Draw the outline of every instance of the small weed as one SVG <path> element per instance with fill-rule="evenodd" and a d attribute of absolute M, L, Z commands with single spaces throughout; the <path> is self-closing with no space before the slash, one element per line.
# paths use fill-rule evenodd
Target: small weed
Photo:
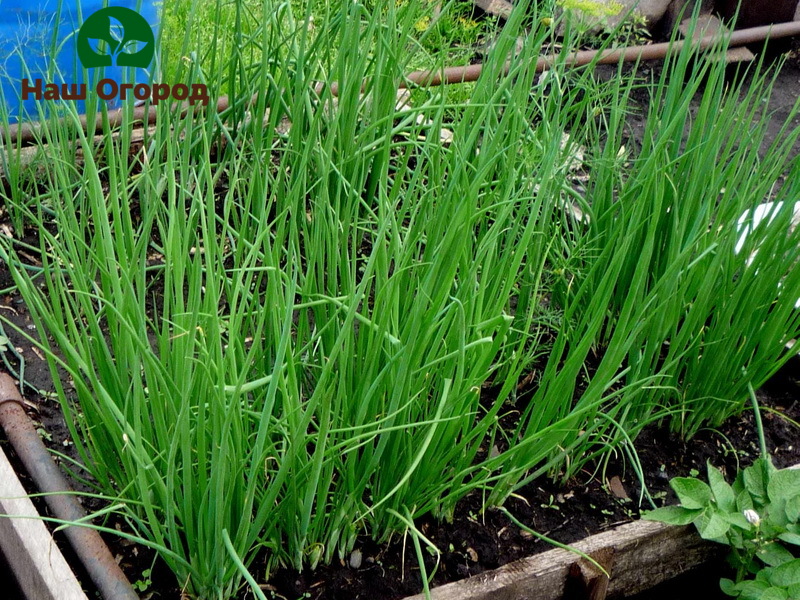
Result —
<path fill-rule="evenodd" d="M 142 593 L 146 592 L 152 585 L 151 576 L 152 572 L 150 568 L 143 570 L 139 579 L 132 583 L 133 587 L 137 592 Z"/>
<path fill-rule="evenodd" d="M 549 502 L 540 504 L 541 507 L 545 509 L 550 509 L 560 511 L 560 507 L 556 501 L 556 500 L 552 494 L 549 497 Z"/>

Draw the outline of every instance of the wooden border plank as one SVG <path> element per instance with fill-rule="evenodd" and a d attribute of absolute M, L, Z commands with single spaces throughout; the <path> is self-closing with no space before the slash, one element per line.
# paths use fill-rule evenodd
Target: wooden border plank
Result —
<path fill-rule="evenodd" d="M 655 586 L 723 555 L 727 547 L 700 539 L 693 526 L 677 527 L 649 521 L 636 521 L 584 539 L 571 546 L 576 549 L 593 556 L 604 553 L 613 555 L 612 567 L 613 573 L 608 585 L 608 595 L 632 595 Z M 509 564 L 494 570 L 431 590 L 431 600 L 557 600 L 563 598 L 572 567 L 581 559 L 576 553 L 560 549 L 554 549 Z M 424 593 L 405 598 L 405 600 L 424 600 Z"/>
<path fill-rule="evenodd" d="M 0 546 L 8 564 L 13 570 L 19 586 L 26 596 L 32 600 L 87 600 L 87 597 L 26 493 L 1 447 L 0 449 L 0 513 L 14 517 L 0 517 Z"/>

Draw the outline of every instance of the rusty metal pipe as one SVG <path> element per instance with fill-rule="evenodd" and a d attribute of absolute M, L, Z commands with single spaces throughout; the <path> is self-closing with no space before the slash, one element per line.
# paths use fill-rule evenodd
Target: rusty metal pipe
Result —
<path fill-rule="evenodd" d="M 38 489 L 45 494 L 45 499 L 54 516 L 61 520 L 71 522 L 86 518 L 86 513 L 74 496 L 69 494 L 71 490 L 60 469 L 55 463 L 38 435 L 32 422 L 25 412 L 22 398 L 12 378 L 7 373 L 0 373 L 0 423 L 11 445 Z M 136 593 L 97 531 L 86 526 L 67 526 L 63 531 L 91 579 L 105 600 L 138 600 Z"/>
<path fill-rule="evenodd" d="M 573 67 L 586 65 L 594 61 L 598 64 L 614 64 L 639 60 L 651 60 L 662 59 L 680 52 L 687 43 L 696 44 L 699 49 L 707 49 L 723 40 L 725 36 L 720 34 L 703 37 L 695 41 L 685 40 L 615 49 L 578 51 L 568 54 L 565 60 L 567 66 Z M 408 74 L 399 87 L 404 88 L 412 84 L 424 86 L 471 82 L 477 81 L 485 66 L 481 63 L 459 67 L 451 67 L 436 71 L 415 71 Z M 729 47 L 735 47 L 771 39 L 775 39 L 800 35 L 800 20 L 776 25 L 771 25 L 733 31 L 729 37 Z M 538 58 L 536 65 L 536 72 L 544 72 L 561 60 L 561 55 L 548 55 Z M 334 95 L 338 93 L 338 86 L 335 82 L 330 88 Z M 507 73 L 509 64 L 502 70 Z"/>

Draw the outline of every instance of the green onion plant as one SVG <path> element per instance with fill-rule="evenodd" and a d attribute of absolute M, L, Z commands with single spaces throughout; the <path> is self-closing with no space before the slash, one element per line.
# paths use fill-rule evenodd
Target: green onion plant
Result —
<path fill-rule="evenodd" d="M 772 82 L 760 69 L 749 92 L 726 83 L 721 63 L 705 61 L 689 48 L 670 63 L 654 86 L 643 144 L 620 153 L 636 81 L 620 73 L 605 83 L 589 68 L 570 69 L 560 60 L 545 83 L 533 68 L 551 35 L 546 8 L 520 3 L 502 32 L 467 103 L 452 104 L 441 88 L 416 89 L 412 107 L 397 105 L 397 84 L 418 58 L 417 23 L 425 14 L 425 2 L 388 3 L 380 12 L 356 2 L 299 5 L 264 0 L 253 19 L 253 3 L 236 2 L 235 42 L 213 67 L 188 59 L 177 75 L 230 96 L 228 110 L 181 113 L 165 103 L 133 161 L 131 127 L 95 138 L 80 131 L 74 109 L 65 121 L 49 120 L 41 136 L 52 148 L 34 180 L 7 154 L 10 185 L 3 193 L 6 208 L 38 241 L 2 238 L 1 254 L 34 316 L 73 439 L 99 490 L 123 507 L 133 537 L 157 549 L 187 590 L 201 598 L 227 598 L 266 579 L 278 565 L 310 569 L 348 553 L 361 533 L 382 541 L 405 529 L 421 549 L 414 519 L 428 513 L 449 519 L 459 500 L 472 491 L 499 505 L 521 485 L 547 472 L 569 475 L 610 447 L 628 444 L 646 423 L 667 416 L 688 435 L 741 409 L 749 383 L 760 384 L 790 356 L 784 345 L 799 332 L 794 300 L 800 296 L 796 234 L 788 235 L 790 198 L 798 194 L 798 165 L 787 158 L 798 133 L 787 126 L 775 145 L 762 147 L 768 117 L 757 110 Z M 734 253 L 741 212 L 773 196 L 785 206 L 768 226 L 755 229 L 744 252 Z M 583 194 L 571 185 L 570 170 L 580 144 L 591 183 Z M 589 219 L 575 220 L 564 207 L 578 202 Z M 534 373 L 532 397 L 519 393 L 519 382 Z M 521 52 L 512 52 L 517 37 L 533 23 Z M 700 93 L 699 111 L 690 118 L 689 100 Z M 440 139 L 444 126 L 453 132 L 451 144 Z"/>

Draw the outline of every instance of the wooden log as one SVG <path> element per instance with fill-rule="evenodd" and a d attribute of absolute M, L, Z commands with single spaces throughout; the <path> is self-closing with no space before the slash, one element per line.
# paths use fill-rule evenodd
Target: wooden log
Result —
<path fill-rule="evenodd" d="M 725 546 L 702 540 L 693 526 L 677 527 L 649 521 L 636 521 L 590 537 L 576 543 L 572 547 L 591 556 L 607 569 L 613 567 L 612 577 L 607 580 L 594 566 L 590 568 L 577 554 L 561 549 L 556 549 L 513 562 L 498 569 L 431 590 L 431 600 L 561 600 L 568 588 L 568 581 L 577 577 L 583 580 L 584 593 L 583 598 L 600 600 L 606 596 L 631 595 L 644 591 L 723 555 L 726 550 Z M 425 600 L 423 593 L 404 600 Z M 579 595 L 572 591 L 569 598 Z"/>
<path fill-rule="evenodd" d="M 614 547 L 604 547 L 591 555 L 592 562 L 582 557 L 576 562 L 572 564 L 568 576 L 567 587 L 564 595 L 566 600 L 573 598 L 577 600 L 606 600 L 610 579 L 613 574 Z M 570 581 L 574 582 L 572 595 L 568 592 Z"/>
<path fill-rule="evenodd" d="M 0 513 L 12 517 L 0 517 L 0 546 L 8 564 L 12 569 L 19 586 L 29 600 L 88 600 L 76 578 L 27 495 L 5 454 L 0 447 Z"/>

